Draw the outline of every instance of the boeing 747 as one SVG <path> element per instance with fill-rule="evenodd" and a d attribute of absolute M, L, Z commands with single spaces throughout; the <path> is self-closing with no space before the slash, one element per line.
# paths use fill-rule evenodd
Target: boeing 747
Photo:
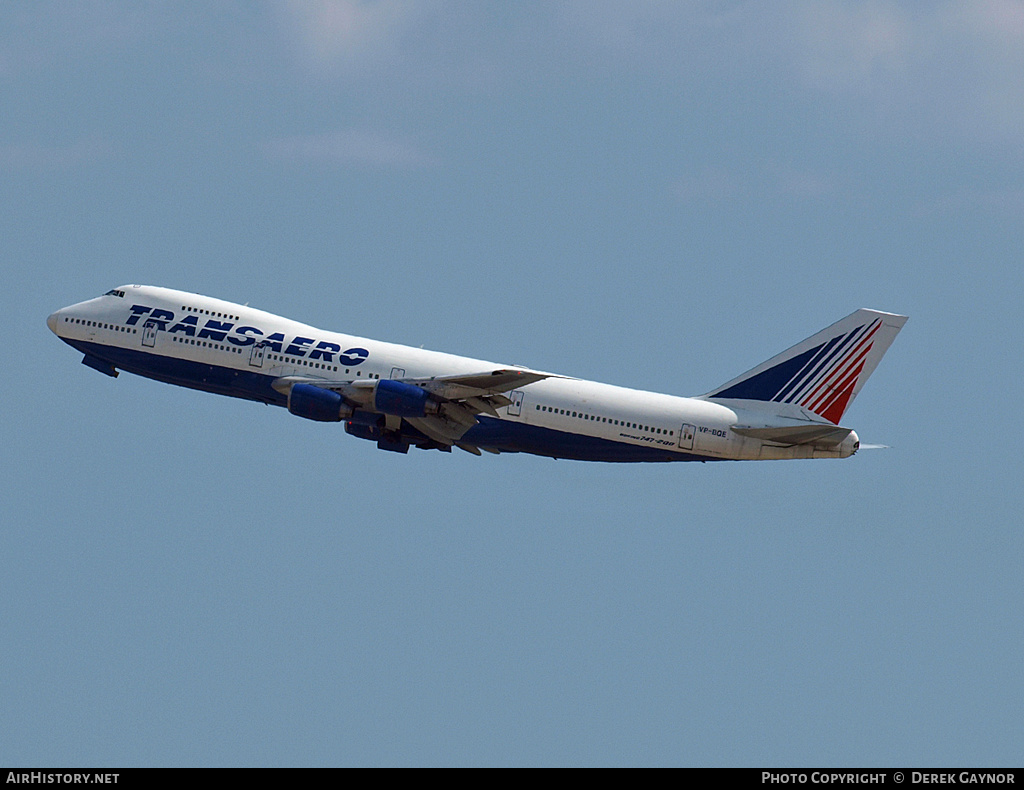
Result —
<path fill-rule="evenodd" d="M 60 339 L 83 354 L 84 365 L 113 377 L 124 371 L 171 384 L 281 406 L 297 417 L 324 422 L 343 422 L 348 434 L 376 442 L 378 449 L 407 453 L 410 447 L 450 451 L 454 446 L 475 454 L 522 452 L 555 458 L 612 462 L 846 458 L 859 450 L 858 435 L 839 423 L 908 317 L 863 308 L 734 379 L 696 398 L 649 392 L 326 331 L 247 306 L 162 287 L 126 285 L 52 313 L 46 323 Z"/>

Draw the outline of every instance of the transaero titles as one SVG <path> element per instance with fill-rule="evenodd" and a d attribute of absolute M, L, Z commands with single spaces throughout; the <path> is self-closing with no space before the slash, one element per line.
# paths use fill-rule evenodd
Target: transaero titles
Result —
<path fill-rule="evenodd" d="M 337 363 L 346 366 L 357 367 L 367 360 L 370 351 L 364 348 L 350 348 L 343 351 L 341 346 L 335 343 L 297 336 L 288 340 L 281 331 L 265 336 L 264 329 L 252 326 L 237 326 L 232 322 L 209 319 L 200 328 L 198 315 L 188 314 L 175 323 L 175 311 L 135 304 L 130 307 L 131 313 L 125 322 L 126 326 L 136 326 L 144 316 L 144 324 L 171 334 L 180 333 L 189 337 L 205 338 L 219 342 L 226 341 L 237 346 L 257 345 L 278 353 L 333 363 L 337 353 Z"/>
<path fill-rule="evenodd" d="M 761 775 L 761 784 L 875 784 L 885 784 L 889 773 L 821 772 L 779 772 L 763 771 Z M 909 784 L 1015 784 L 1015 774 L 1011 772 L 976 772 L 972 771 L 952 772 L 933 772 L 911 771 L 908 775 L 896 770 L 892 775 L 892 784 L 900 784 L 909 780 Z"/>

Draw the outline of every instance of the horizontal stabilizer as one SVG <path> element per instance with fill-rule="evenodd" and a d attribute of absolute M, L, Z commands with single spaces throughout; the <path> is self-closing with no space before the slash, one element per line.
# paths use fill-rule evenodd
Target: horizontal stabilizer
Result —
<path fill-rule="evenodd" d="M 812 444 L 819 447 L 831 447 L 839 445 L 853 430 L 832 425 L 812 424 L 808 425 L 776 427 L 763 427 L 733 426 L 731 430 L 736 433 L 758 439 L 762 441 L 769 441 L 787 445 L 795 445 Z"/>

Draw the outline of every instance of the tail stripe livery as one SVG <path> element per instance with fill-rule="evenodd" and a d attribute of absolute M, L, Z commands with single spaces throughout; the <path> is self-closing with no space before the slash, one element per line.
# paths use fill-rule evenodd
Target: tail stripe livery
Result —
<path fill-rule="evenodd" d="M 825 344 L 820 351 L 805 368 L 813 368 L 805 375 L 801 376 L 803 370 L 794 377 L 785 389 L 770 399 L 779 402 L 795 402 L 803 397 L 829 370 L 836 356 L 842 354 L 850 344 L 855 342 L 864 328 L 863 326 L 852 331 L 844 337 L 837 337 Z"/>
<path fill-rule="evenodd" d="M 836 354 L 840 353 L 850 338 L 841 338 L 837 337 L 822 346 L 818 346 L 818 352 L 807 363 L 784 387 L 781 391 L 774 396 L 772 400 L 782 402 L 799 388 L 803 388 L 807 381 L 816 379 L 822 370 L 832 359 Z"/>
<path fill-rule="evenodd" d="M 827 404 L 823 403 L 823 399 L 838 389 L 841 393 L 845 389 L 847 384 L 851 388 L 862 369 L 863 365 L 857 368 L 852 380 L 837 386 L 836 382 L 843 377 L 847 377 L 850 370 L 858 363 L 862 363 L 872 346 L 871 339 L 880 324 L 879 321 L 866 335 L 853 350 L 824 373 L 816 382 L 812 382 L 803 392 L 813 387 L 807 397 L 799 401 L 801 405 L 822 416 Z M 797 402 L 799 398 L 795 396 L 786 402 Z"/>
<path fill-rule="evenodd" d="M 796 405 L 836 425 L 845 411 L 876 366 L 907 319 L 903 316 L 866 309 L 860 310 L 703 397 L 716 400 L 744 400 Z"/>
<path fill-rule="evenodd" d="M 878 322 L 856 348 L 837 366 L 831 372 L 801 405 L 833 422 L 837 422 L 841 417 L 852 394 L 853 387 L 864 366 L 864 360 L 872 347 L 871 339 L 881 322 Z M 841 376 L 846 376 L 839 385 L 835 383 Z M 821 390 L 821 396 L 815 398 Z M 854 368 L 852 373 L 848 372 Z"/>

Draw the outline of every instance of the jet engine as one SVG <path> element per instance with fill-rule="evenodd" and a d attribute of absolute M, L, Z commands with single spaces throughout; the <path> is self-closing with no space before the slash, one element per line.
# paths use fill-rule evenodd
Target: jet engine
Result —
<path fill-rule="evenodd" d="M 300 383 L 292 386 L 289 391 L 287 407 L 289 412 L 297 416 L 312 420 L 325 422 L 340 421 L 351 416 L 352 408 L 345 403 L 341 395 L 335 392 L 309 384 Z"/>
<path fill-rule="evenodd" d="M 429 414 L 438 413 L 439 406 L 437 402 L 431 399 L 427 392 L 422 388 L 396 380 L 378 380 L 375 385 L 372 404 L 374 410 L 383 414 L 409 418 L 421 418 Z"/>

